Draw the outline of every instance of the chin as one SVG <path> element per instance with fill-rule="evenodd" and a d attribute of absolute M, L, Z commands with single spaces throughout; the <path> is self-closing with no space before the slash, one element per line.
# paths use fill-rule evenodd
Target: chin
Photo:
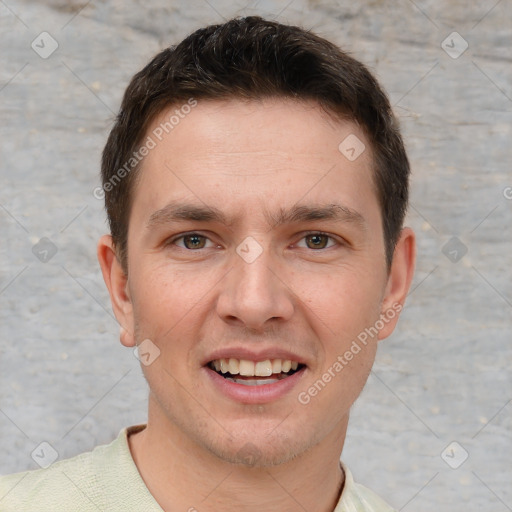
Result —
<path fill-rule="evenodd" d="M 308 442 L 304 439 L 293 439 L 287 436 L 286 437 L 281 434 L 270 437 L 268 433 L 255 434 L 251 433 L 234 440 L 226 438 L 225 443 L 208 443 L 207 448 L 212 454 L 226 462 L 248 468 L 262 468 L 276 466 L 287 463 L 298 457 L 309 449 L 314 443 Z"/>

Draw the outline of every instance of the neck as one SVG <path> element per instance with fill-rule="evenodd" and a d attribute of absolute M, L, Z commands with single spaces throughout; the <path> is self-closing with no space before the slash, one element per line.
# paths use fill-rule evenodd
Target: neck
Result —
<path fill-rule="evenodd" d="M 163 420 L 150 402 L 150 410 L 147 427 L 140 432 L 129 437 L 129 446 L 136 465 L 147 487 L 164 511 L 181 510 L 193 512 L 236 511 L 259 512 L 263 510 L 270 512 L 295 512 L 299 510 L 314 510 L 320 512 L 332 512 L 338 502 L 344 482 L 344 475 L 339 462 L 347 427 L 348 417 L 326 437 L 308 450 L 290 461 L 278 466 L 254 467 L 235 465 L 220 459 L 198 445 L 173 423 Z"/>

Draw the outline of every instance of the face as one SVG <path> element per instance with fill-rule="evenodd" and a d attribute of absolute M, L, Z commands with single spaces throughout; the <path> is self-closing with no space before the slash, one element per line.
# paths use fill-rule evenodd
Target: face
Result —
<path fill-rule="evenodd" d="M 201 101 L 166 134 L 159 127 L 169 119 L 176 107 L 162 113 L 147 131 L 156 144 L 145 157 L 133 195 L 128 237 L 128 276 L 116 298 L 115 284 L 109 286 L 118 319 L 125 329 L 125 344 L 145 342 L 154 361 L 142 367 L 150 388 L 150 404 L 158 421 L 171 425 L 197 446 L 225 460 L 237 463 L 245 459 L 248 449 L 255 450 L 262 465 L 283 463 L 328 439 L 343 437 L 349 410 L 364 385 L 373 363 L 378 339 L 387 336 L 394 327 L 410 276 L 395 270 L 387 271 L 380 209 L 372 178 L 372 154 L 364 134 L 354 122 L 334 122 L 313 103 L 277 99 L 261 101 Z M 354 161 L 337 149 L 348 135 L 355 136 L 367 147 Z"/>

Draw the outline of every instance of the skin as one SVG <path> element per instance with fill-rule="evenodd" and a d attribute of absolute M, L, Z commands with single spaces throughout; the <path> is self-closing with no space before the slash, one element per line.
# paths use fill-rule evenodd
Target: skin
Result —
<path fill-rule="evenodd" d="M 386 322 L 380 331 L 306 406 L 298 401 L 298 393 L 308 390 L 351 345 L 357 336 L 397 304 L 403 304 L 412 280 L 415 257 L 415 242 L 413 230 L 404 227 L 396 247 L 390 272 L 386 266 L 381 214 L 373 182 L 371 147 L 360 128 L 351 121 L 334 121 L 314 103 L 280 99 L 244 102 L 235 100 L 201 102 L 145 157 L 134 193 L 128 233 L 128 276 L 122 271 L 109 235 L 101 237 L 97 253 L 121 331 L 121 342 L 129 348 L 148 338 L 161 352 L 151 365 L 142 367 L 150 388 L 147 428 L 129 438 L 132 456 L 149 490 L 164 510 L 233 511 L 333 511 L 343 487 L 344 475 L 338 463 L 344 443 L 350 408 L 361 392 L 373 364 L 378 342 L 393 332 L 399 315 Z M 204 361 L 215 349 L 242 346 L 254 351 L 285 347 L 308 365 L 297 385 L 282 398 L 262 404 L 239 403 L 219 392 L 205 376 Z M 298 204 L 340 203 L 361 215 L 363 222 L 317 220 L 270 227 L 263 212 L 274 213 Z M 150 216 L 173 200 L 217 207 L 232 221 L 229 226 L 213 221 L 162 222 L 148 229 Z M 355 133 L 367 149 L 352 163 L 337 148 L 347 135 Z M 256 260 L 247 264 L 235 250 L 248 235 L 260 244 L 262 251 Z M 175 105 L 155 120 L 148 134 L 173 112 Z M 257 455 L 254 465 L 244 463 L 243 456 L 250 449 Z M 193 232 L 206 237 L 187 241 L 178 235 Z M 308 236 L 309 231 L 326 233 L 333 238 Z"/>

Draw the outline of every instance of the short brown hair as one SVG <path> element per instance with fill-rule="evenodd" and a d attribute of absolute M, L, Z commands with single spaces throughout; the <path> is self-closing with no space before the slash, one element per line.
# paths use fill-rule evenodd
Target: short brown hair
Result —
<path fill-rule="evenodd" d="M 133 77 L 125 92 L 120 110 L 103 151 L 101 171 L 106 210 L 116 252 L 127 273 L 127 235 L 134 183 L 140 165 L 132 158 L 140 146 L 152 121 L 167 107 L 194 99 L 260 99 L 268 97 L 282 97 L 316 101 L 328 113 L 353 120 L 362 127 L 370 142 L 374 157 L 374 181 L 381 210 L 388 270 L 391 264 L 394 249 L 402 228 L 408 200 L 409 163 L 396 120 L 386 95 L 367 68 L 332 43 L 304 29 L 252 16 L 232 19 L 223 24 L 213 25 L 197 30 L 177 45 L 167 48 L 154 57 L 144 68 Z"/>

